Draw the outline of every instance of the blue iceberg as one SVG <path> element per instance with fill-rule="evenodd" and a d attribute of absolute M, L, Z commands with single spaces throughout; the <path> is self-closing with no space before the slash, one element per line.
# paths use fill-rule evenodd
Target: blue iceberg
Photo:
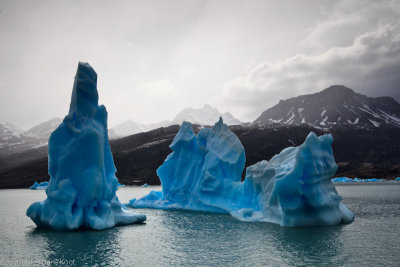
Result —
<path fill-rule="evenodd" d="M 400 177 L 397 177 L 395 180 L 395 181 L 399 181 L 400 183 Z"/>
<path fill-rule="evenodd" d="M 382 182 L 385 180 L 383 179 L 372 178 L 368 179 L 365 179 L 366 182 Z"/>
<path fill-rule="evenodd" d="M 116 195 L 118 181 L 115 175 L 116 170 L 108 141 L 107 124 L 107 112 L 105 106 L 98 106 L 97 74 L 88 63 L 79 63 L 75 79 L 69 113 L 60 125 L 50 136 L 48 148 L 50 181 L 46 191 L 47 199 L 43 201 L 34 203 L 28 208 L 26 213 L 38 227 L 44 227 L 59 230 L 73 230 L 81 228 L 87 228 L 99 230 L 115 226 L 142 222 L 146 219 L 145 215 L 129 212 L 119 201 Z"/>
<path fill-rule="evenodd" d="M 32 190 L 46 190 L 48 186 L 48 182 L 46 181 L 40 183 L 39 184 L 36 180 L 33 185 L 29 188 Z"/>
<path fill-rule="evenodd" d="M 237 136 L 221 120 L 211 128 L 202 128 L 196 136 L 190 123 L 184 122 L 170 147 L 173 151 L 159 168 L 157 172 L 162 184 L 162 191 L 152 191 L 147 195 L 139 199 L 131 199 L 128 205 L 134 208 L 181 209 L 228 213 L 240 220 L 247 221 L 259 221 L 276 223 L 285 226 L 333 225 L 352 222 L 354 218 L 353 213 L 344 205 L 340 203 L 342 199 L 338 194 L 330 179 L 338 169 L 334 160 L 331 146 L 333 139 L 331 135 L 317 137 L 314 133 L 310 133 L 303 144 L 297 147 L 288 147 L 269 161 L 261 161 L 247 168 L 244 182 L 240 182 L 245 163 L 245 154 L 243 146 Z"/>
<path fill-rule="evenodd" d="M 382 182 L 385 180 L 383 179 L 379 179 L 375 178 L 365 179 L 355 177 L 353 181 L 356 182 Z"/>
<path fill-rule="evenodd" d="M 383 179 L 379 179 L 375 178 L 365 179 L 357 178 L 357 177 L 353 179 L 346 177 L 339 177 L 331 179 L 334 182 L 340 183 L 355 182 L 381 182 L 386 181 Z"/>
<path fill-rule="evenodd" d="M 331 182 L 343 183 L 350 182 L 354 182 L 354 180 L 350 178 L 346 177 L 339 177 L 331 179 L 333 181 Z"/>

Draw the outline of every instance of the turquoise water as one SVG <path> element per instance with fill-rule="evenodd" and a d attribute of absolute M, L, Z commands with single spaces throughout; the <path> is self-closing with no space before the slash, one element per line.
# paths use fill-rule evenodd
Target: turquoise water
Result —
<path fill-rule="evenodd" d="M 399 266 L 400 258 L 400 184 L 349 185 L 337 185 L 338 192 L 344 197 L 344 203 L 355 213 L 355 220 L 352 224 L 332 227 L 286 228 L 267 223 L 248 223 L 237 221 L 228 215 L 194 212 L 150 210 L 137 210 L 147 214 L 147 224 L 118 227 L 103 231 L 54 232 L 47 230 L 36 229 L 32 221 L 24 215 L 30 203 L 46 198 L 44 191 L 20 190 L 0 190 L 0 266 L 39 266 L 48 265 L 59 266 L 63 265 L 76 266 L 189 266 L 197 265 L 208 266 Z M 141 188 L 136 186 L 118 189 L 118 196 L 123 203 L 134 197 L 139 197 L 152 190 L 160 190 L 160 187 Z"/>

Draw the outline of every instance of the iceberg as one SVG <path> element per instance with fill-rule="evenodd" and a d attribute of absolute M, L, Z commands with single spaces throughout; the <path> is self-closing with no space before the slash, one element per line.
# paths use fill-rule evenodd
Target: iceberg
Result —
<path fill-rule="evenodd" d="M 135 208 L 177 209 L 197 210 L 224 213 L 228 213 L 239 220 L 269 222 L 291 227 L 300 226 L 323 225 L 333 225 L 352 222 L 354 218 L 353 213 L 344 205 L 340 203 L 342 199 L 338 194 L 330 178 L 334 175 L 337 169 L 331 146 L 333 141 L 332 135 L 325 135 L 317 137 L 314 133 L 310 133 L 303 144 L 297 147 L 288 147 L 269 161 L 262 161 L 250 166 L 246 170 L 245 180 L 242 182 L 241 176 L 245 165 L 245 154 L 243 146 L 237 137 L 221 119 L 211 128 L 203 128 L 195 135 L 190 123 L 184 122 L 170 146 L 173 151 L 157 170 L 162 186 L 162 191 L 152 191 L 147 195 L 139 199 L 131 199 L 128 206 Z"/>
<path fill-rule="evenodd" d="M 36 180 L 33 185 L 29 188 L 32 190 L 46 190 L 48 186 L 48 182 L 46 181 L 40 183 L 39 184 Z"/>
<path fill-rule="evenodd" d="M 356 182 L 382 182 L 385 180 L 383 179 L 379 179 L 375 178 L 365 179 L 355 177 L 353 181 Z"/>
<path fill-rule="evenodd" d="M 108 139 L 107 126 L 107 112 L 105 106 L 98 106 L 97 74 L 89 64 L 80 62 L 76 73 L 69 112 L 57 129 L 51 134 L 48 145 L 49 170 L 50 180 L 46 191 L 47 199 L 43 201 L 34 203 L 27 209 L 26 213 L 38 227 L 50 228 L 56 230 L 71 230 L 86 228 L 100 230 L 112 227 L 116 225 L 123 225 L 142 222 L 146 220 L 146 215 L 131 212 L 119 201 L 116 195 L 118 180 L 115 175 L 116 171 Z"/>
<path fill-rule="evenodd" d="M 188 122 L 183 122 L 182 126 L 170 146 L 173 151 L 166 159 L 162 166 L 158 168 L 157 173 L 161 181 L 162 187 L 162 192 L 151 191 L 149 195 L 137 200 L 133 198 L 128 205 L 131 207 L 148 207 L 164 209 L 179 209 L 198 210 L 220 212 L 228 212 L 234 204 L 231 200 L 234 196 L 237 185 L 240 184 L 241 176 L 245 162 L 245 156 L 244 149 L 238 138 L 220 119 L 212 128 L 202 128 L 197 135 L 193 132 L 192 125 Z"/>
<path fill-rule="evenodd" d="M 399 181 L 400 183 L 400 177 L 397 177 L 395 180 L 395 181 Z"/>
<path fill-rule="evenodd" d="M 372 178 L 368 179 L 365 179 L 366 182 L 381 182 L 385 180 L 383 179 Z"/>
<path fill-rule="evenodd" d="M 354 180 L 350 178 L 346 177 L 339 177 L 331 179 L 333 181 L 331 182 L 341 183 L 350 182 L 354 182 Z"/>
<path fill-rule="evenodd" d="M 331 179 L 333 183 L 334 182 L 340 183 L 353 182 L 381 182 L 386 181 L 383 179 L 379 179 L 375 178 L 365 179 L 357 178 L 357 177 L 353 179 L 346 177 L 339 177 Z"/>

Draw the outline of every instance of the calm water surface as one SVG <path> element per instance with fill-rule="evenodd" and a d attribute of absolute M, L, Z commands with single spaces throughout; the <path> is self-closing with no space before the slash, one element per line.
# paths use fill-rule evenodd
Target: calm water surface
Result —
<path fill-rule="evenodd" d="M 136 210 L 147 215 L 147 224 L 118 227 L 103 231 L 54 232 L 47 230 L 36 229 L 35 224 L 24 214 L 31 202 L 45 199 L 45 192 L 24 189 L 10 190 L 0 190 L 0 266 L 42 266 L 48 264 L 56 266 L 66 265 L 75 266 L 189 266 L 197 265 L 208 266 L 400 266 L 400 183 L 398 184 L 350 185 L 336 185 L 337 189 L 344 198 L 344 203 L 355 213 L 355 220 L 352 224 L 332 227 L 318 227 L 286 228 L 267 223 L 252 223 L 240 222 L 227 215 L 197 212 L 146 210 Z M 121 201 L 125 202 L 134 197 L 139 197 L 152 190 L 160 190 L 160 187 L 141 188 L 136 186 L 118 189 L 118 195 Z"/>

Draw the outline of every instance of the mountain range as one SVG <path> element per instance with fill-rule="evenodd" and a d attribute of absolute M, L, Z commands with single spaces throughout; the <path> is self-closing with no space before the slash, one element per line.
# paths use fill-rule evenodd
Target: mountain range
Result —
<path fill-rule="evenodd" d="M 369 97 L 359 94 L 344 86 L 335 85 L 314 94 L 304 95 L 281 101 L 276 105 L 266 110 L 253 122 L 230 126 L 231 130 L 238 136 L 245 148 L 247 166 L 262 160 L 268 160 L 285 147 L 300 145 L 310 131 L 320 134 L 331 133 L 334 138 L 333 149 L 335 158 L 339 166 L 336 176 L 371 178 L 394 178 L 400 176 L 400 114 L 400 104 L 390 97 Z M 115 164 L 118 171 L 117 175 L 121 182 L 127 184 L 160 184 L 155 171 L 162 163 L 170 152 L 169 146 L 179 129 L 179 123 L 183 120 L 192 121 L 195 132 L 205 125 L 212 125 L 218 116 L 222 116 L 226 121 L 235 124 L 240 122 L 233 118 L 230 122 L 229 113 L 222 114 L 215 108 L 206 106 L 201 109 L 185 109 L 172 120 L 153 125 L 139 125 L 126 123 L 124 127 L 115 127 L 109 130 L 110 136 L 113 131 L 116 136 L 127 135 L 126 137 L 112 140 L 110 142 Z M 47 140 L 52 130 L 60 123 L 61 119 L 54 118 L 25 132 L 10 124 L 0 125 L 0 188 L 14 188 L 30 186 L 36 180 L 47 180 Z M 133 130 L 142 132 L 131 135 Z"/>
<path fill-rule="evenodd" d="M 180 125 L 183 121 L 187 121 L 197 125 L 208 126 L 212 125 L 216 123 L 221 116 L 225 123 L 229 125 L 238 125 L 243 123 L 228 112 L 222 113 L 216 108 L 206 104 L 201 108 L 185 108 L 174 117 L 171 121 L 167 120 L 156 123 L 150 124 L 143 124 L 128 120 L 122 123 L 117 125 L 109 130 L 109 135 L 110 139 L 115 139 L 123 137 L 142 132 L 148 131 L 162 127 L 167 127 L 173 125 Z"/>
<path fill-rule="evenodd" d="M 0 124 L 0 155 L 5 155 L 11 153 L 16 153 L 24 151 L 30 149 L 41 147 L 47 145 L 48 140 L 52 131 L 61 123 L 62 119 L 58 118 L 53 118 L 45 122 L 39 124 L 25 131 L 9 123 Z"/>

